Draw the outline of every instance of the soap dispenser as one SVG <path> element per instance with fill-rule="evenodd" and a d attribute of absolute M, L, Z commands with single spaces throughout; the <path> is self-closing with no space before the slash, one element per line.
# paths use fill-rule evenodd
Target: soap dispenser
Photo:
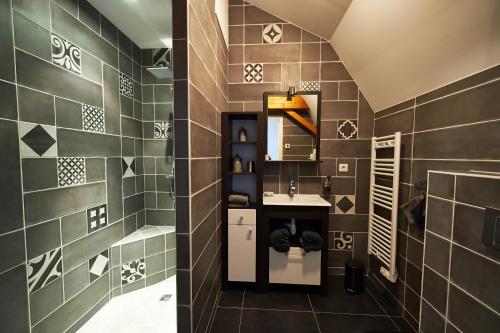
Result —
<path fill-rule="evenodd" d="M 235 173 L 241 173 L 242 171 L 242 161 L 241 157 L 237 154 L 233 157 L 233 166 L 232 171 Z"/>

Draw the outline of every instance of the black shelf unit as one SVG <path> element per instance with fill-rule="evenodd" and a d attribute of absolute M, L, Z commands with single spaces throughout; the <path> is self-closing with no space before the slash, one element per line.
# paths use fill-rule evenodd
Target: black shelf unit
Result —
<path fill-rule="evenodd" d="M 228 289 L 232 284 L 237 285 L 242 283 L 228 282 L 228 209 L 230 209 L 228 201 L 229 195 L 232 191 L 237 192 L 244 192 L 250 194 L 250 207 L 236 209 L 256 209 L 257 246 L 262 241 L 259 237 L 260 219 L 262 212 L 263 177 L 264 167 L 265 145 L 266 140 L 265 133 L 265 114 L 261 112 L 226 112 L 222 114 L 221 125 L 221 160 L 222 211 L 222 285 L 223 289 Z M 233 156 L 237 153 L 243 160 L 243 172 L 232 172 L 232 162 Z M 243 125 L 247 130 L 248 141 L 242 142 L 238 140 L 238 131 Z M 251 173 L 246 170 L 246 165 L 249 160 L 255 161 L 255 171 Z"/>

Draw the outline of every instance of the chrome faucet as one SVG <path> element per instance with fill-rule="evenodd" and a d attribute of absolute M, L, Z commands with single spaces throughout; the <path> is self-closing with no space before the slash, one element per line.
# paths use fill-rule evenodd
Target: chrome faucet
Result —
<path fill-rule="evenodd" d="M 293 179 L 290 179 L 289 185 L 288 194 L 290 198 L 294 198 L 293 197 L 295 193 L 296 188 L 295 187 Z"/>

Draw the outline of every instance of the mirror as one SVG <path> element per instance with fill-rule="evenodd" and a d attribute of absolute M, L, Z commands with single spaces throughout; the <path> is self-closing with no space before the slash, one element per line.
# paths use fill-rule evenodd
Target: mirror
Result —
<path fill-rule="evenodd" d="M 281 93 L 264 93 L 264 107 L 267 114 L 267 148 L 266 161 L 319 161 L 319 137 L 320 107 L 321 103 L 320 98 L 320 92 L 301 92 L 292 96 L 285 92 Z"/>

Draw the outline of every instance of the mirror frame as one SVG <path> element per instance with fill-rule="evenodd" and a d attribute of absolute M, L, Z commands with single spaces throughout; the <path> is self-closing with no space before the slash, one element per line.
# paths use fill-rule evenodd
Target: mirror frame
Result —
<path fill-rule="evenodd" d="M 320 155 L 321 149 L 320 145 L 321 133 L 321 91 L 298 91 L 295 95 L 313 95 L 318 96 L 317 121 L 316 151 L 316 160 L 278 160 L 264 161 L 268 163 L 273 162 L 320 162 Z M 288 93 L 283 91 L 278 91 L 276 92 L 263 92 L 263 112 L 265 112 L 265 144 L 266 153 L 267 155 L 268 134 L 268 117 L 269 113 L 268 106 L 268 96 L 287 96 Z"/>

